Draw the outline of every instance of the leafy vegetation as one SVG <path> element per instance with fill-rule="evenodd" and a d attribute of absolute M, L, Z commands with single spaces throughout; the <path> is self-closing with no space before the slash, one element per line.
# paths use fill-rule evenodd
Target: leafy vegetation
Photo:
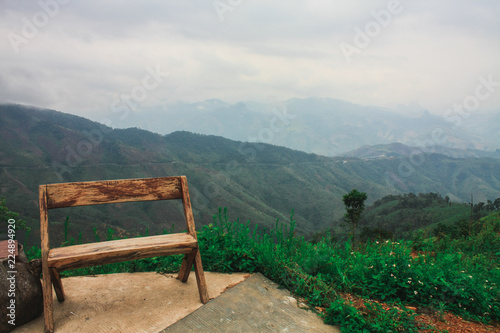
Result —
<path fill-rule="evenodd" d="M 468 235 L 472 225 L 478 226 L 477 221 L 481 218 L 500 209 L 500 198 L 492 200 L 470 204 L 452 202 L 448 196 L 443 197 L 438 193 L 408 193 L 397 195 L 389 195 L 375 201 L 363 211 L 359 224 L 361 231 L 359 237 L 362 242 L 392 239 L 412 239 L 417 232 L 424 233 L 426 237 L 442 235 L 446 234 L 453 238 Z M 342 228 L 336 228 L 331 231 L 338 240 L 346 238 Z M 317 240 L 326 234 L 324 233 L 316 236 Z"/>
<path fill-rule="evenodd" d="M 292 210 L 289 222 L 276 221 L 275 226 L 269 230 L 250 227 L 249 222 L 231 221 L 226 209 L 219 209 L 211 224 L 203 227 L 198 233 L 203 263 L 206 270 L 222 272 L 259 272 L 304 298 L 313 307 L 324 310 L 321 315 L 327 323 L 341 325 L 342 332 L 416 332 L 422 327 L 417 320 L 417 313 L 408 307 L 420 307 L 437 311 L 450 311 L 467 319 L 488 323 L 500 321 L 500 266 L 500 213 L 496 212 L 480 219 L 473 234 L 454 239 L 447 237 L 434 237 L 424 238 L 420 233 L 414 240 L 392 241 L 368 241 L 355 247 L 349 242 L 333 242 L 329 236 L 314 244 L 295 234 L 296 224 Z M 152 258 L 64 272 L 64 275 L 72 275 L 143 271 L 176 272 L 180 266 L 182 256 Z M 349 293 L 365 299 L 363 309 L 356 308 L 342 294 Z M 30 257 L 39 255 L 39 248 L 33 247 L 29 252 Z M 109 231 L 106 239 L 114 239 L 113 232 Z"/>
<path fill-rule="evenodd" d="M 2 231 L 0 233 L 0 240 L 4 240 L 3 234 L 7 232 L 8 228 L 7 225 L 9 220 L 14 220 L 15 230 L 23 230 L 28 233 L 31 230 L 24 220 L 19 218 L 19 213 L 11 211 L 7 206 L 6 202 L 6 198 L 0 196 L 0 219 L 2 227 Z"/>
<path fill-rule="evenodd" d="M 344 218 L 347 222 L 351 224 L 352 228 L 351 237 L 354 243 L 358 224 L 362 213 L 365 207 L 364 203 L 367 198 L 366 193 L 354 189 L 347 194 L 343 195 L 343 201 L 346 207 L 346 214 Z"/>

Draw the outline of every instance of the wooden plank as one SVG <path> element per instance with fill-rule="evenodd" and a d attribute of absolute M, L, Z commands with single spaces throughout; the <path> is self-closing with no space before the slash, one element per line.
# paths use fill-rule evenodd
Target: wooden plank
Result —
<path fill-rule="evenodd" d="M 180 177 L 165 177 L 161 178 L 133 179 L 69 183 L 52 184 L 46 185 L 47 193 L 47 209 L 57 208 L 112 203 L 116 203 L 138 201 L 152 201 L 157 200 L 180 199 L 182 194 L 181 190 Z"/>
<path fill-rule="evenodd" d="M 39 200 L 40 222 L 42 265 L 42 274 L 43 282 L 42 286 L 43 290 L 44 321 L 45 329 L 45 333 L 53 333 L 54 329 L 53 309 L 52 288 L 51 275 L 49 270 L 48 261 L 47 261 L 50 249 L 49 244 L 48 222 L 47 209 L 47 199 L 46 186 L 42 185 L 39 188 Z"/>
<path fill-rule="evenodd" d="M 69 269 L 126 261 L 158 256 L 189 253 L 198 248 L 197 240 L 192 236 L 185 233 L 171 234 L 137 238 L 116 240 L 104 242 L 84 244 L 52 249 L 49 254 L 48 265 L 62 271 Z"/>
<path fill-rule="evenodd" d="M 194 262 L 195 256 L 198 251 L 194 252 L 194 250 L 192 253 L 186 254 L 183 258 L 180 270 L 179 271 L 178 276 L 177 278 L 182 282 L 186 282 L 188 279 Z"/>
<path fill-rule="evenodd" d="M 58 301 L 59 303 L 64 302 L 65 299 L 64 290 L 60 276 L 58 271 L 54 268 L 50 268 L 51 278 Z"/>
<path fill-rule="evenodd" d="M 201 256 L 199 251 L 197 251 L 195 257 L 194 267 L 195 269 L 195 274 L 200 297 L 200 301 L 204 304 L 205 304 L 209 301 L 209 297 L 205 278 L 203 269 L 202 264 Z"/>
<path fill-rule="evenodd" d="M 195 230 L 195 225 L 194 220 L 189 193 L 187 181 L 187 179 L 185 176 L 181 176 L 182 197 L 183 207 L 186 222 L 187 228 L 187 232 L 194 237 L 197 238 L 197 236 Z"/>
<path fill-rule="evenodd" d="M 43 281 L 42 288 L 43 293 L 44 313 L 44 320 L 45 330 L 44 328 L 45 333 L 54 333 L 53 303 L 52 294 L 52 286 L 49 269 L 47 265 L 42 265 L 42 275 L 43 273 L 42 280 Z"/>
<path fill-rule="evenodd" d="M 47 257 L 48 256 L 48 252 L 50 248 L 49 235 L 49 229 L 47 207 L 47 200 L 46 185 L 39 185 L 39 199 L 40 221 L 41 245 L 42 256 L 42 260 L 44 259 L 43 256 L 44 252 Z"/>

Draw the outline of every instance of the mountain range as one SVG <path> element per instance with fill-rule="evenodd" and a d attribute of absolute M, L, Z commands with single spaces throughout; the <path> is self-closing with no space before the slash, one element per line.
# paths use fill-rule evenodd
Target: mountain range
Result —
<path fill-rule="evenodd" d="M 475 149 L 463 149 L 451 148 L 439 145 L 427 146 L 428 147 L 409 146 L 396 142 L 395 143 L 374 145 L 366 145 L 352 151 L 342 154 L 342 156 L 351 157 L 355 157 L 365 159 L 396 158 L 407 157 L 424 153 L 428 153 L 439 154 L 455 158 L 476 158 L 483 157 L 500 158 L 500 149 L 493 151 L 486 151 Z"/>
<path fill-rule="evenodd" d="M 390 109 L 380 107 L 359 105 L 340 100 L 327 98 L 296 98 L 283 101 L 227 103 L 216 99 L 193 103 L 180 102 L 144 112 L 120 109 L 118 125 L 122 127 L 139 127 L 162 135 L 181 130 L 203 134 L 222 136 L 237 141 L 262 142 L 326 156 L 338 156 L 366 145 L 388 144 L 396 142 L 411 146 L 428 147 L 437 145 L 449 148 L 493 151 L 500 148 L 500 132 L 497 127 L 500 122 L 500 111 L 481 114 L 457 114 L 444 111 L 442 116 L 431 114 L 419 106 L 409 106 Z"/>
<path fill-rule="evenodd" d="M 0 105 L 0 196 L 6 196 L 9 208 L 20 213 L 33 229 L 31 239 L 38 240 L 38 185 L 45 183 L 179 175 L 187 175 L 196 222 L 203 225 L 209 224 L 219 207 L 229 207 L 230 216 L 271 228 L 277 219 L 287 221 L 293 208 L 299 234 L 307 235 L 328 228 L 345 214 L 342 196 L 353 188 L 368 193 L 368 204 L 389 194 L 438 192 L 454 201 L 468 201 L 472 193 L 478 202 L 497 198 L 500 191 L 500 159 L 478 156 L 451 157 L 425 148 L 414 154 L 415 148 L 397 144 L 398 149 L 385 147 L 373 148 L 374 154 L 379 154 L 380 149 L 390 150 L 393 154 L 376 158 L 366 158 L 360 152 L 345 156 L 329 157 L 269 144 L 232 140 L 219 136 L 179 131 L 163 135 L 136 128 L 116 129 L 76 116 L 56 111 L 18 105 Z M 160 206 L 155 202 L 136 206 L 124 204 L 74 208 L 71 212 L 63 210 L 54 215 L 52 222 L 61 232 L 54 237 L 55 242 L 63 242 L 63 220 L 68 216 L 74 239 L 82 232 L 82 237 L 93 237 L 93 227 L 105 233 L 108 228 L 119 235 L 131 235 L 160 232 L 177 228 L 172 224 L 180 225 L 181 207 Z M 276 119 L 273 126 L 281 126 Z"/>

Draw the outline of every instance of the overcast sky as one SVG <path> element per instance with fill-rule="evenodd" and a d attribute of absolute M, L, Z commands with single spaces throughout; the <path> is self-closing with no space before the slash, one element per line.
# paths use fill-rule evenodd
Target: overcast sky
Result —
<path fill-rule="evenodd" d="M 433 113 L 442 114 L 456 103 L 467 103 L 476 110 L 500 110 L 500 1 L 442 0 L 341 1 L 323 0 L 289 0 L 285 1 L 241 0 L 128 1 L 108 0 L 92 1 L 44 0 L 36 1 L 0 0 L 0 102 L 22 103 L 85 116 L 95 120 L 121 103 L 134 103 L 138 111 L 161 107 L 177 101 L 195 102 L 215 98 L 230 102 L 253 100 L 262 101 L 314 96 L 336 98 L 363 105 L 374 105 L 394 108 L 399 104 L 418 104 Z"/>

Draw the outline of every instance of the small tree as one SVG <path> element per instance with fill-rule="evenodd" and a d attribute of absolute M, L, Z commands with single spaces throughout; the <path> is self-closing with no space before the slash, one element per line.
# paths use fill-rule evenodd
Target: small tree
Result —
<path fill-rule="evenodd" d="M 365 208 L 364 203 L 367 198 L 366 193 L 353 189 L 351 192 L 343 196 L 343 201 L 346 207 L 346 211 L 345 218 L 346 222 L 350 223 L 352 227 L 352 237 L 354 243 L 355 241 L 355 235 L 356 231 L 360 218 L 361 214 Z"/>
<path fill-rule="evenodd" d="M 500 197 L 496 199 L 495 198 L 494 204 L 493 202 L 494 207 L 496 210 L 500 210 Z"/>

